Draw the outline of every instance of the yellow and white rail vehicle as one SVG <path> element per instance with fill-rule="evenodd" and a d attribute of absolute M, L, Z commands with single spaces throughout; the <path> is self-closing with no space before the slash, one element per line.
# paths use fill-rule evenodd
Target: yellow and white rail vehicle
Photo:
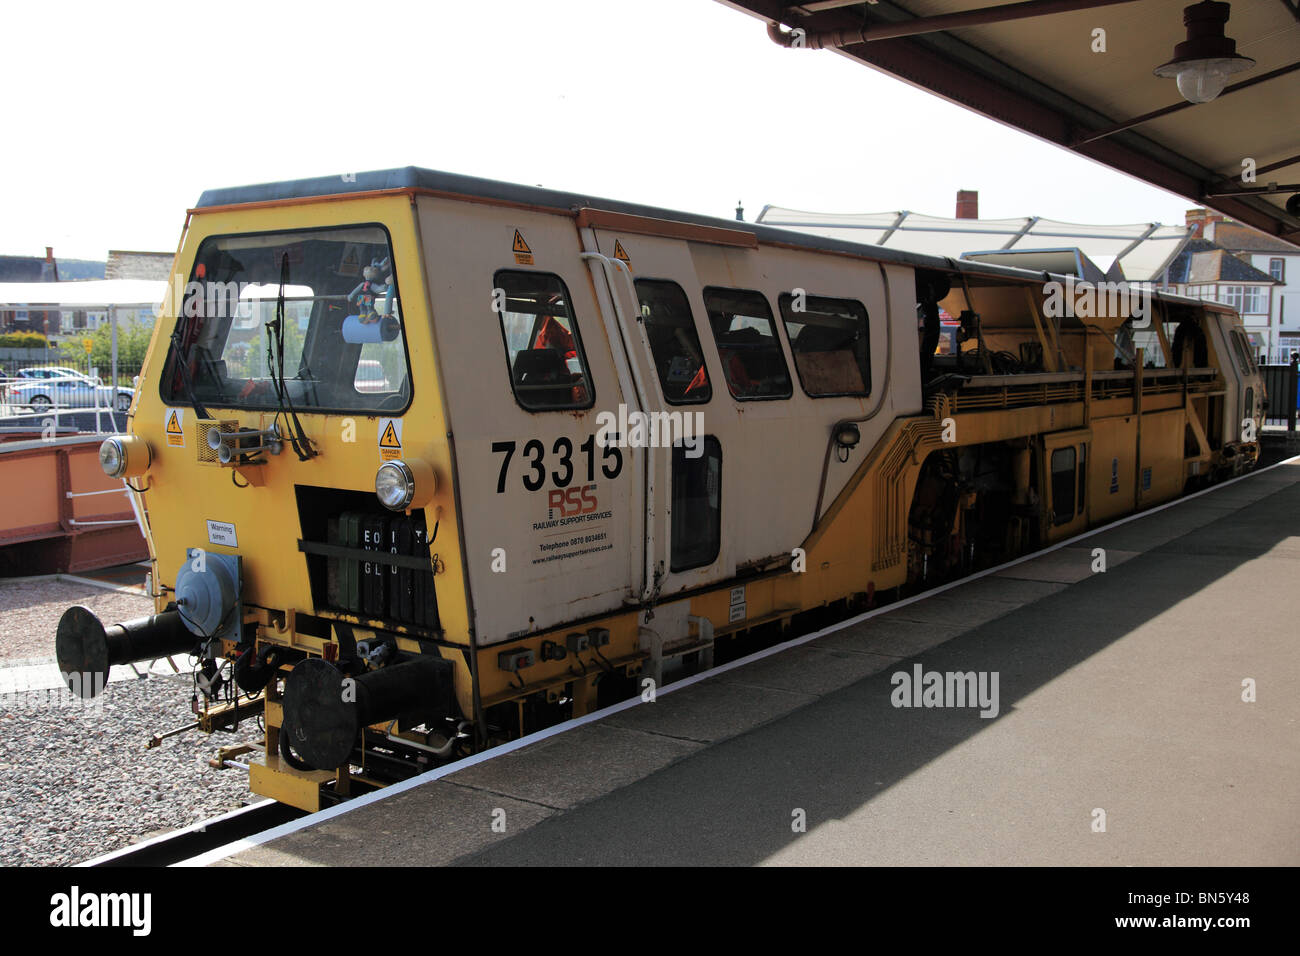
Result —
<path fill-rule="evenodd" d="M 60 667 L 83 693 L 98 691 L 110 665 L 188 651 L 196 656 L 194 714 L 208 732 L 263 718 L 266 750 L 250 763 L 252 789 L 306 810 L 599 707 L 683 667 L 701 667 L 808 612 L 838 613 L 1001 561 L 1253 465 L 1263 392 L 1237 316 L 1219 304 L 1155 294 L 1141 311 L 1123 299 L 1060 312 L 1061 275 L 928 256 L 413 168 L 210 191 L 188 215 L 167 300 L 136 392 L 128 435 L 105 442 L 100 462 L 134 490 L 152 553 L 155 616 L 106 627 L 83 607 L 67 611 L 56 635 Z"/>

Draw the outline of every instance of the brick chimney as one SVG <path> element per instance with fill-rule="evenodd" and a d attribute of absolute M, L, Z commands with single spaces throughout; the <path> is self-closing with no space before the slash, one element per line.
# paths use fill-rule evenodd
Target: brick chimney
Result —
<path fill-rule="evenodd" d="M 970 190 L 958 190 L 956 197 L 956 219 L 978 219 L 978 191 Z"/>
<path fill-rule="evenodd" d="M 1214 230 L 1214 224 L 1223 221 L 1225 217 L 1221 214 L 1202 207 L 1194 208 L 1185 212 L 1185 224 L 1193 229 L 1191 238 L 1213 240 Z"/>
<path fill-rule="evenodd" d="M 57 266 L 53 253 L 53 247 L 45 247 L 45 260 L 42 265 L 40 281 L 45 282 L 53 281 L 55 282 L 59 281 Z"/>

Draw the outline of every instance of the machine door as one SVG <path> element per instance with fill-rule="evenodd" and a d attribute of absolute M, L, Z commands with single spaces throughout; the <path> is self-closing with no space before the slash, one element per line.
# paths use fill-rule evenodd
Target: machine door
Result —
<path fill-rule="evenodd" d="M 1046 541 L 1054 542 L 1085 530 L 1088 524 L 1088 472 L 1091 447 L 1091 432 L 1087 428 L 1045 436 L 1042 463 L 1044 473 L 1041 485 L 1045 492 Z"/>
<path fill-rule="evenodd" d="M 682 587 L 683 576 L 692 583 L 728 576 L 727 557 L 722 526 L 721 480 L 726 428 L 723 417 L 735 418 L 724 385 L 719 396 L 717 364 L 699 300 L 699 286 L 686 240 L 627 234 L 596 228 L 584 230 L 584 240 L 609 290 L 611 319 L 625 356 L 630 389 L 636 399 L 620 409 L 603 406 L 640 482 L 640 580 L 642 600 L 652 601 Z"/>

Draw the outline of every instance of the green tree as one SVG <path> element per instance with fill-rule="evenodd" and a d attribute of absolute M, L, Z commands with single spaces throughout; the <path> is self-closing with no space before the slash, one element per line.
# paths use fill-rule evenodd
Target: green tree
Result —
<path fill-rule="evenodd" d="M 99 369 L 101 376 L 105 378 L 110 374 L 112 358 L 112 333 L 110 324 L 106 322 L 95 330 L 78 330 L 65 335 L 60 345 L 60 351 L 68 363 L 78 365 L 86 363 Z M 129 384 L 132 376 L 138 372 L 143 363 L 152 333 L 152 327 L 139 322 L 134 316 L 118 319 L 118 359 L 120 384 Z M 91 348 L 88 354 L 83 343 L 85 339 L 91 340 Z"/>

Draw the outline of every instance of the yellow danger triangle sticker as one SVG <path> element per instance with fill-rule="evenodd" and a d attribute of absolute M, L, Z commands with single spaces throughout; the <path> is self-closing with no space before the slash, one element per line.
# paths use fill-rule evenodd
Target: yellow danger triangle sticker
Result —
<path fill-rule="evenodd" d="M 512 249 L 517 264 L 529 265 L 533 264 L 533 258 L 531 249 L 518 229 L 515 229 L 514 234 Z"/>
<path fill-rule="evenodd" d="M 614 257 L 622 261 L 630 266 L 631 261 L 629 256 L 622 245 L 620 241 L 616 239 L 614 250 Z"/>
<path fill-rule="evenodd" d="M 165 433 L 167 446 L 184 448 L 183 410 L 171 408 L 166 410 L 165 419 Z"/>
<path fill-rule="evenodd" d="M 381 459 L 385 461 L 393 460 L 401 457 L 402 445 L 401 437 L 402 423 L 401 419 L 380 419 L 378 434 L 378 447 Z"/>

